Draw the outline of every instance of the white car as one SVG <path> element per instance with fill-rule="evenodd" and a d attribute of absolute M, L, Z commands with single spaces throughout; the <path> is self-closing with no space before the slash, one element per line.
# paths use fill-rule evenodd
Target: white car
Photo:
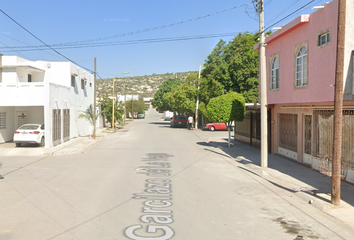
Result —
<path fill-rule="evenodd" d="M 20 147 L 22 143 L 37 144 L 40 146 L 44 146 L 45 142 L 45 135 L 44 124 L 24 124 L 17 129 L 14 134 L 13 141 L 16 145 L 18 147 Z"/>

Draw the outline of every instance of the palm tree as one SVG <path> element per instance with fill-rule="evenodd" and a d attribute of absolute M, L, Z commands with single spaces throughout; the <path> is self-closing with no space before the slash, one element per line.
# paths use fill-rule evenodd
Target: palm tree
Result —
<path fill-rule="evenodd" d="M 80 111 L 83 112 L 77 117 L 80 118 L 84 118 L 89 121 L 89 122 L 93 127 L 93 132 L 92 136 L 94 140 L 96 137 L 96 130 L 94 126 L 95 126 L 95 122 L 97 121 L 99 114 L 94 115 L 96 114 L 95 113 L 93 109 L 92 104 L 84 111 Z"/>

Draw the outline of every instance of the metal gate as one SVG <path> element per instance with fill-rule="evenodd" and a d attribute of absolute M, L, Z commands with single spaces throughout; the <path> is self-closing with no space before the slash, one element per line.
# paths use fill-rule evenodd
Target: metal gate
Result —
<path fill-rule="evenodd" d="M 282 148 L 295 152 L 297 152 L 297 128 L 298 130 L 297 114 L 292 114 L 280 113 L 279 116 L 279 146 Z"/>
<path fill-rule="evenodd" d="M 68 141 L 70 138 L 70 109 L 63 109 L 63 141 Z"/>
<path fill-rule="evenodd" d="M 314 115 L 313 134 L 314 132 L 313 141 L 312 156 L 316 157 L 325 155 L 329 156 L 333 156 L 333 144 L 334 122 L 334 110 L 314 110 Z M 354 168 L 354 110 L 344 110 L 343 113 L 342 143 L 342 158 L 348 160 L 348 166 Z"/>
<path fill-rule="evenodd" d="M 52 137 L 53 145 L 55 145 L 60 144 L 61 140 L 61 113 L 60 109 L 53 109 L 52 112 Z"/>
<path fill-rule="evenodd" d="M 312 146 L 312 115 L 305 115 L 304 120 L 305 120 L 304 131 L 304 153 L 310 155 L 312 154 L 312 150 L 311 152 Z"/>

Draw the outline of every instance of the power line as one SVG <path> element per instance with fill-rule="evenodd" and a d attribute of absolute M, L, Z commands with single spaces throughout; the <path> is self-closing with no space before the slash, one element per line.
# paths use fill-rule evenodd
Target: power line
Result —
<path fill-rule="evenodd" d="M 300 1 L 301 0 L 295 0 L 295 1 L 283 10 L 281 12 L 279 15 L 270 20 L 268 24 L 269 24 L 276 19 L 285 13 L 285 11 L 289 10 L 290 8 Z"/>
<path fill-rule="evenodd" d="M 53 44 L 50 46 L 55 46 L 70 45 L 80 43 L 95 42 L 107 40 L 122 37 L 134 35 L 158 30 L 160 29 L 167 28 L 187 23 L 195 21 L 202 19 L 222 13 L 236 9 L 247 5 L 253 2 L 251 0 L 250 2 L 226 9 L 216 12 L 202 16 L 191 19 L 178 22 L 170 24 L 163 25 L 156 27 L 144 29 L 116 35 L 98 38 L 86 40 L 70 42 L 65 43 Z"/>
<path fill-rule="evenodd" d="M 13 40 L 24 44 L 29 46 L 33 47 L 35 47 L 31 45 L 19 40 L 8 35 L 3 33 L 1 33 L 2 35 L 9 38 Z M 57 57 L 57 55 L 55 55 L 46 51 L 42 51 L 44 52 L 55 57 Z M 12 47 L 8 46 L 3 43 L 2 44 L 9 48 L 15 49 L 16 48 L 18 47 Z M 30 60 L 26 55 L 25 57 Z M 15 51 L 16 53 L 16 50 Z"/>
<path fill-rule="evenodd" d="M 275 23 L 264 29 L 266 30 L 263 31 L 267 31 L 268 30 L 280 22 L 291 16 L 304 8 L 316 0 L 311 0 L 311 1 L 299 8 L 286 16 Z"/>
<path fill-rule="evenodd" d="M 70 59 L 53 48 L 47 44 L 31 32 L 23 26 L 10 16 L 1 9 L 0 10 L 1 12 L 10 19 L 27 32 L 32 36 L 49 48 L 55 52 L 59 55 L 63 57 L 69 61 L 91 72 L 93 72 L 93 71 L 82 66 L 74 61 Z"/>
<path fill-rule="evenodd" d="M 101 41 L 120 37 L 129 36 L 141 33 L 153 31 L 174 26 L 190 22 L 195 21 L 215 15 L 242 7 L 252 3 L 252 1 L 247 3 L 237 6 L 206 15 L 191 19 L 183 21 L 157 27 L 145 29 L 127 33 L 111 36 L 106 37 L 87 40 L 57 44 L 49 45 L 43 41 L 27 29 L 6 13 L 1 9 L 0 10 L 2 13 L 31 35 L 39 41 L 45 45 L 41 48 L 37 48 L 37 50 L 43 50 L 50 49 L 59 55 L 63 57 L 69 61 L 93 73 L 93 71 L 84 67 L 72 60 L 67 57 L 56 50 L 57 49 L 64 49 L 63 47 L 57 48 L 58 46 L 71 46 L 75 44 Z M 102 43 L 102 46 L 110 46 L 111 43 Z M 113 43 L 117 45 L 121 45 L 125 43 Z M 165 40 L 168 41 L 177 41 L 175 40 Z M 74 48 L 73 46 L 68 48 Z M 89 47 L 94 47 L 92 46 L 86 46 Z M 124 44 L 129 44 L 128 42 Z M 20 51 L 25 51 L 24 49 Z M 55 49 L 52 47 L 56 47 Z M 36 49 L 32 49 L 32 51 L 34 50 Z"/>
<path fill-rule="evenodd" d="M 60 47 L 56 48 L 59 49 L 73 49 L 80 48 L 97 47 L 101 47 L 121 45 L 143 44 L 144 43 L 155 43 L 164 42 L 179 41 L 194 40 L 211 38 L 220 37 L 235 36 L 242 32 L 234 32 L 230 33 L 213 34 L 205 35 L 190 36 L 178 37 L 167 38 L 145 39 L 136 40 L 122 41 L 111 42 L 95 43 L 85 43 L 79 44 L 67 45 Z M 30 51 L 43 50 L 47 49 L 47 45 L 41 45 L 37 46 L 27 46 L 11 47 L 11 49 L 16 49 L 16 51 Z M 0 49 L 5 49 L 1 51 L 4 52 L 11 52 L 11 50 L 5 50 L 9 48 L 7 47 L 0 47 Z"/>

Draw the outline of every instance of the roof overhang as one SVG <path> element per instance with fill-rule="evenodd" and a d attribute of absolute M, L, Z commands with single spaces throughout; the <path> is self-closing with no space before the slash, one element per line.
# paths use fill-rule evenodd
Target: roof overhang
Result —
<path fill-rule="evenodd" d="M 20 68 L 29 69 L 33 72 L 45 72 L 45 70 L 38 68 L 28 65 L 4 65 L 6 66 L 1 66 L 2 69 Z"/>
<path fill-rule="evenodd" d="M 266 44 L 269 44 L 287 34 L 302 26 L 310 21 L 310 15 L 308 14 L 304 15 L 302 15 L 295 19 L 289 23 L 281 27 L 281 29 L 277 31 L 266 37 Z M 259 50 L 259 43 L 258 43 L 254 46 L 254 50 Z"/>

